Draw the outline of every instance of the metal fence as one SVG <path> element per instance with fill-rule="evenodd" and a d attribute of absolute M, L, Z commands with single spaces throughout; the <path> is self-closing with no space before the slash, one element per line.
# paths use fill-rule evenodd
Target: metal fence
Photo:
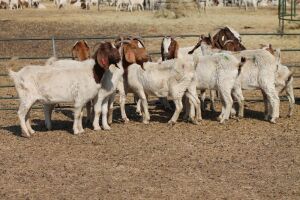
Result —
<path fill-rule="evenodd" d="M 51 41 L 51 46 L 50 48 L 53 56 L 57 56 L 56 41 L 70 41 L 83 40 L 81 39 L 88 40 L 113 40 L 119 36 L 111 36 L 77 37 L 57 37 L 53 36 L 48 38 L 5 38 L 0 38 L 0 42 L 28 41 Z M 246 36 L 276 36 L 280 37 L 285 36 L 300 36 L 300 33 L 242 33 L 239 35 Z M 22 60 L 44 60 L 49 58 L 49 56 L 45 57 L 46 56 L 18 56 L 17 59 Z M 146 35 L 141 37 L 145 39 L 161 39 L 165 35 Z M 178 35 L 175 37 L 184 38 L 198 38 L 200 35 L 189 34 L 184 35 Z M 0 96 L 0 100 L 16 100 L 19 98 L 15 96 L 9 97 L 11 96 Z M 299 48 L 289 49 L 281 49 L 281 51 L 286 52 L 300 52 L 300 46 Z M 0 110 L 16 110 L 16 108 L 10 108 L 5 105 L 1 105 Z M 15 86 L 9 84 L 7 85 L 0 85 L 0 90 L 3 88 L 10 88 Z M 6 61 L 11 59 L 11 57 L 3 57 L 2 58 L 0 54 L 0 61 Z M 286 65 L 292 67 L 300 67 L 300 61 L 292 65 Z M 161 52 L 150 52 L 149 55 L 159 55 Z M 72 58 L 68 55 L 63 56 L 58 56 L 58 58 Z M 0 73 L 0 77 L 5 77 L 9 75 L 5 73 Z M 261 101 L 261 99 L 252 99 L 251 101 Z M 296 74 L 295 78 L 300 78 L 300 76 Z M 42 107 L 35 107 L 32 109 L 39 109 Z M 300 87 L 294 87 L 294 89 L 300 89 Z"/>

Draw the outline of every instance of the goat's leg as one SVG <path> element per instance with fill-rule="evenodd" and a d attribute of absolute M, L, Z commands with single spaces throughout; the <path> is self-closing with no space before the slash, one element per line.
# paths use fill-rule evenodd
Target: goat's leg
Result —
<path fill-rule="evenodd" d="M 225 110 L 225 102 L 223 97 L 221 93 L 220 95 L 220 98 L 222 106 L 220 115 L 218 117 L 219 122 L 220 121 L 224 118 Z"/>
<path fill-rule="evenodd" d="M 174 124 L 176 123 L 180 113 L 181 112 L 183 107 L 182 102 L 182 100 L 180 99 L 176 99 L 175 101 L 174 99 L 175 107 L 175 111 L 172 117 L 169 121 L 168 123 L 170 124 Z"/>
<path fill-rule="evenodd" d="M 122 81 L 121 81 L 118 86 L 119 93 L 120 99 L 120 106 L 122 119 L 124 122 L 125 123 L 129 122 L 129 120 L 126 114 L 125 105 L 126 101 L 126 97 L 127 93 L 125 90 L 124 82 Z"/>
<path fill-rule="evenodd" d="M 143 90 L 144 89 L 139 89 L 138 91 L 138 95 L 141 100 L 142 104 L 142 110 L 143 118 L 143 122 L 144 124 L 148 124 L 150 119 L 150 115 L 148 109 L 148 104 L 147 100 L 146 95 Z"/>
<path fill-rule="evenodd" d="M 104 130 L 109 130 L 111 129 L 107 122 L 108 114 L 107 116 L 108 112 L 108 98 L 105 98 L 102 104 L 102 126 Z"/>
<path fill-rule="evenodd" d="M 52 128 L 52 124 L 51 120 L 52 112 L 54 108 L 54 104 L 44 104 L 43 111 L 44 109 L 45 121 L 45 125 L 47 129 L 47 130 L 51 130 Z"/>
<path fill-rule="evenodd" d="M 232 93 L 233 97 L 237 100 L 239 108 L 238 109 L 238 117 L 242 117 L 240 118 L 244 117 L 244 99 L 241 88 L 237 88 L 235 89 L 234 89 Z"/>
<path fill-rule="evenodd" d="M 200 100 L 199 100 L 197 95 L 196 86 L 194 89 L 190 88 L 188 90 L 186 93 L 187 98 L 189 99 L 190 111 L 189 115 L 190 119 L 193 123 L 197 124 L 198 121 L 202 120 L 200 104 Z"/>
<path fill-rule="evenodd" d="M 83 133 L 84 131 L 82 123 L 83 113 L 83 108 L 82 108 L 79 118 L 78 125 L 77 123 L 78 127 L 79 133 Z"/>
<path fill-rule="evenodd" d="M 230 115 L 230 111 L 232 107 L 233 103 L 233 102 L 230 91 L 232 90 L 224 90 L 226 91 L 222 90 L 224 91 L 220 92 L 221 94 L 221 96 L 223 100 L 222 111 L 223 114 L 221 118 L 220 116 L 220 123 L 224 123 L 226 121 L 224 120 L 228 120 Z"/>
<path fill-rule="evenodd" d="M 94 130 L 101 130 L 101 128 L 99 124 L 99 120 L 101 112 L 103 99 L 102 98 L 98 96 L 98 98 L 97 96 L 94 100 L 94 115 L 93 126 Z"/>
<path fill-rule="evenodd" d="M 29 103 L 21 101 L 18 112 L 18 116 L 20 121 L 20 125 L 22 130 L 22 134 L 20 134 L 24 137 L 28 137 L 26 138 L 30 137 L 30 132 L 27 127 L 26 121 L 29 120 L 29 115 L 27 115 L 30 110 L 30 109 L 34 102 L 27 102 Z"/>
<path fill-rule="evenodd" d="M 210 90 L 210 104 L 211 102 L 210 106 L 210 110 L 213 112 L 215 112 L 215 100 L 216 92 L 218 91 L 214 90 Z"/>
<path fill-rule="evenodd" d="M 85 123 L 87 125 L 92 122 L 92 112 L 93 114 L 92 107 L 92 101 L 88 101 L 86 105 L 86 111 L 87 115 Z"/>
<path fill-rule="evenodd" d="M 291 117 L 293 113 L 295 101 L 293 87 L 292 83 L 288 83 L 288 85 L 286 89 L 287 99 L 288 97 L 289 103 L 289 108 L 288 117 Z"/>
<path fill-rule="evenodd" d="M 80 127 L 79 123 L 82 123 L 82 121 L 80 121 L 80 116 L 82 111 L 82 107 L 78 106 L 74 106 L 74 118 L 73 129 L 74 135 L 78 135 L 77 134 L 81 133 L 79 129 L 79 125 Z"/>
<path fill-rule="evenodd" d="M 26 121 L 26 126 L 30 134 L 34 134 L 36 132 L 32 129 L 30 121 L 30 109 L 27 114 L 25 119 Z"/>
<path fill-rule="evenodd" d="M 109 125 L 112 124 L 113 118 L 113 106 L 115 98 L 116 93 L 115 92 L 109 96 L 108 107 L 109 107 L 108 116 L 108 123 Z"/>
<path fill-rule="evenodd" d="M 200 96 L 201 104 L 201 108 L 202 112 L 204 112 L 206 108 L 205 107 L 205 90 L 200 90 Z"/>
<path fill-rule="evenodd" d="M 279 113 L 280 101 L 276 91 L 273 91 L 272 94 L 271 93 L 269 100 L 270 98 L 272 109 L 271 118 L 270 122 L 272 123 L 276 123 L 276 119 L 279 118 Z"/>
<path fill-rule="evenodd" d="M 260 91 L 262 91 L 264 106 L 264 118 L 267 122 L 270 118 L 270 117 L 271 113 L 270 115 L 271 110 L 268 98 L 266 94 L 263 90 Z"/>

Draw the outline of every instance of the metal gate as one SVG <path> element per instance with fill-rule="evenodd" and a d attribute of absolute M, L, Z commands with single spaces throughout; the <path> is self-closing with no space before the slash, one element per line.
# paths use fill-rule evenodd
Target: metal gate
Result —
<path fill-rule="evenodd" d="M 283 33 L 284 33 L 284 29 L 285 21 L 296 22 L 300 22 L 300 18 L 297 15 L 297 1 L 299 0 L 290 0 L 290 2 L 287 2 L 287 0 L 279 0 L 278 9 L 279 27 L 280 32 Z M 288 5 L 289 4 L 291 5 Z"/>

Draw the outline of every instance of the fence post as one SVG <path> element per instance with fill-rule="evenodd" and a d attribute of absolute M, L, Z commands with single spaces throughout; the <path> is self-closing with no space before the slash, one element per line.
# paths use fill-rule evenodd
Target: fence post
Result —
<path fill-rule="evenodd" d="M 53 52 L 53 56 L 56 57 L 56 52 L 55 43 L 55 39 L 53 35 L 52 38 L 52 46 Z"/>

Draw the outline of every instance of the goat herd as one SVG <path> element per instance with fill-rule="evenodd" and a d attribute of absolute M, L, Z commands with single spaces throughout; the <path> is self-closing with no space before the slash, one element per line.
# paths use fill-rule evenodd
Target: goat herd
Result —
<path fill-rule="evenodd" d="M 13 79 L 20 101 L 18 115 L 22 131 L 22 136 L 28 137 L 35 132 L 31 127 L 29 117 L 29 112 L 35 101 L 44 104 L 45 124 L 47 129 L 51 130 L 51 114 L 55 104 L 60 103 L 74 103 L 74 117 L 73 130 L 75 135 L 84 132 L 82 124 L 83 108 L 86 104 L 87 114 L 87 121 L 92 121 L 94 130 L 100 130 L 99 119 L 102 112 L 102 128 L 109 131 L 112 122 L 113 106 L 116 93 L 120 94 L 120 106 L 122 118 L 125 122 L 129 120 L 126 115 L 125 108 L 126 95 L 130 92 L 135 94 L 137 98 L 137 112 L 141 115 L 145 124 L 149 123 L 150 117 L 148 110 L 147 95 L 153 95 L 159 97 L 164 106 L 170 108 L 167 98 L 173 101 L 175 105 L 175 111 L 169 123 L 176 123 L 180 113 L 184 109 L 184 118 L 195 124 L 202 119 L 201 114 L 205 97 L 205 90 L 211 90 L 211 106 L 214 110 L 214 91 L 218 92 L 222 105 L 221 113 L 218 118 L 222 124 L 232 116 L 243 117 L 244 101 L 242 90 L 260 89 L 263 95 L 265 107 L 265 119 L 275 124 L 279 114 L 279 92 L 286 91 L 289 101 L 289 116 L 292 115 L 294 101 L 292 72 L 280 62 L 280 51 L 273 49 L 271 45 L 263 46 L 259 49 L 248 50 L 242 45 L 240 35 L 230 27 L 220 28 L 213 37 L 201 35 L 198 42 L 195 46 L 180 48 L 175 38 L 167 36 L 162 39 L 161 48 L 161 59 L 156 62 L 152 62 L 142 38 L 133 36 L 119 37 L 113 42 L 101 42 L 97 44 L 97 49 L 91 59 L 89 45 L 84 41 L 77 41 L 72 50 L 72 56 L 78 60 L 58 60 L 54 58 L 48 59 L 45 65 L 32 65 L 23 67 L 20 71 L 16 72 L 9 70 L 9 75 Z M 201 90 L 201 102 L 198 97 L 197 90 Z M 235 99 L 237 104 L 233 107 Z"/>
<path fill-rule="evenodd" d="M 133 11 L 133 7 L 139 10 L 149 9 L 147 10 L 157 10 L 165 7 L 166 0 L 54 0 L 54 3 L 57 8 L 64 8 L 70 6 L 77 8 L 88 9 L 92 6 L 98 6 L 98 11 L 101 4 L 105 4 L 109 6 L 116 6 L 117 11 L 122 9 L 124 10 Z M 219 7 L 231 5 L 231 6 L 235 5 L 240 7 L 244 4 L 246 11 L 248 6 L 248 5 L 253 7 L 255 11 L 258 6 L 266 7 L 267 6 L 278 6 L 278 0 L 197 0 L 196 3 L 199 9 L 206 9 L 206 7 L 218 6 Z M 30 7 L 31 8 L 46 9 L 46 6 L 38 0 L 0 0 L 0 9 L 21 9 Z"/>

